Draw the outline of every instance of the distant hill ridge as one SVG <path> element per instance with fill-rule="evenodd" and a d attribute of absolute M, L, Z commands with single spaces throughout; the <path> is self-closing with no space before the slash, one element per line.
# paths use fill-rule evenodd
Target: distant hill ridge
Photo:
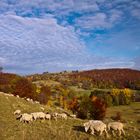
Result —
<path fill-rule="evenodd" d="M 27 78 L 31 80 L 31 81 L 46 80 L 51 80 L 56 81 L 69 86 L 74 85 L 76 86 L 80 84 L 78 83 L 82 83 L 84 89 L 86 87 L 87 89 L 92 87 L 95 88 L 127 88 L 136 89 L 140 90 L 140 71 L 138 70 L 128 69 L 124 68 L 126 69 L 114 68 L 116 69 L 100 69 L 81 71 L 77 72 L 79 71 L 66 72 L 68 71 L 57 73 L 48 73 L 28 75 Z M 8 84 L 10 83 L 12 79 L 18 78 L 21 77 L 15 74 L 5 73 L 0 73 L 0 84 Z"/>
<path fill-rule="evenodd" d="M 84 71 L 77 73 L 72 74 L 71 77 L 77 79 L 77 78 L 81 79 L 83 78 L 87 78 L 91 79 L 91 80 L 94 84 L 101 85 L 99 84 L 106 85 L 108 88 L 109 84 L 119 88 L 125 88 L 140 89 L 140 72 L 139 70 L 125 69 L 121 69 L 115 68 L 117 69 L 100 69 Z"/>

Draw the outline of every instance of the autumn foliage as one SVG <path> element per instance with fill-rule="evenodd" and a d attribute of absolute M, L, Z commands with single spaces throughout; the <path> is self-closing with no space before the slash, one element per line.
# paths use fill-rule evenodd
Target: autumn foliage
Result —
<path fill-rule="evenodd" d="M 139 90 L 140 88 L 140 71 L 136 70 L 126 69 L 107 69 L 103 70 L 92 70 L 86 71 L 75 73 L 70 75 L 70 80 L 73 81 L 73 80 L 77 83 L 82 83 L 82 87 L 86 89 L 88 88 L 88 89 L 92 87 L 96 88 L 100 88 L 104 89 L 109 88 L 126 88 L 135 89 Z"/>
<path fill-rule="evenodd" d="M 106 113 L 107 105 L 104 100 L 101 99 L 101 98 L 94 96 L 89 97 L 91 98 L 92 103 L 93 107 L 93 112 L 92 110 L 91 115 L 93 118 L 99 120 L 97 119 L 101 120 L 105 117 Z"/>
<path fill-rule="evenodd" d="M 70 101 L 69 108 L 69 109 L 73 111 L 73 113 L 76 113 L 79 118 L 84 119 L 88 118 L 89 119 L 97 119 L 101 120 L 105 117 L 106 113 L 106 109 L 107 107 L 105 102 L 100 98 L 94 96 L 90 97 L 92 96 L 88 97 L 89 96 L 83 96 L 82 98 L 81 96 L 81 99 L 74 98 L 72 101 L 71 103 Z"/>
<path fill-rule="evenodd" d="M 19 78 L 21 79 L 17 80 L 13 86 L 13 94 L 15 95 L 19 95 L 21 97 L 26 97 L 34 99 L 36 94 L 35 95 L 36 91 L 36 86 L 31 83 L 30 81 L 25 78 Z"/>
<path fill-rule="evenodd" d="M 78 100 L 75 96 L 69 103 L 68 108 L 70 111 L 71 109 L 73 113 L 77 113 L 76 112 L 78 109 Z"/>
<path fill-rule="evenodd" d="M 50 98 L 51 94 L 51 90 L 49 86 L 42 86 L 40 90 L 40 93 L 38 95 L 38 99 L 36 100 L 40 101 L 41 104 L 47 104 Z"/>

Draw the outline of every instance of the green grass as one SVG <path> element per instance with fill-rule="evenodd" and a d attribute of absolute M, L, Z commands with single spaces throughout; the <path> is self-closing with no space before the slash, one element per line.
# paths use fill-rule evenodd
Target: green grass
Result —
<path fill-rule="evenodd" d="M 43 106 L 45 109 L 45 111 L 53 111 L 57 109 L 53 108 L 49 108 L 46 106 L 35 104 L 30 103 L 22 99 L 14 97 L 8 97 L 0 94 L 0 140 L 104 140 L 107 138 L 104 136 L 93 136 L 89 134 L 84 132 L 83 130 L 82 124 L 87 120 L 74 119 L 62 120 L 54 121 L 56 120 L 46 121 L 35 121 L 30 124 L 26 124 L 22 123 L 15 119 L 15 117 L 13 113 L 16 109 L 20 109 L 23 113 L 25 112 L 29 113 L 37 111 L 41 111 L 40 107 Z M 140 139 L 140 132 L 139 134 L 140 128 L 137 122 L 140 118 L 140 103 L 134 103 L 133 105 L 127 106 L 112 107 L 107 110 L 107 116 L 105 120 L 106 121 L 107 120 L 118 111 L 122 112 L 122 117 L 128 122 L 125 124 L 126 136 L 122 136 L 119 138 L 116 136 L 114 137 L 110 135 L 110 140 L 117 140 L 121 139 L 136 140 Z"/>

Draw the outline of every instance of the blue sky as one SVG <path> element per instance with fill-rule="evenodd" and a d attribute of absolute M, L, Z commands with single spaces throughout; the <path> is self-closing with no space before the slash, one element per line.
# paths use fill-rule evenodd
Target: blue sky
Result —
<path fill-rule="evenodd" d="M 65 70 L 85 70 L 90 69 L 113 68 L 125 68 L 140 69 L 140 0 L 29 0 L 0 0 L 0 65 L 4 67 L 4 71 L 16 73 L 20 74 L 41 73 L 45 71 L 53 72 Z"/>

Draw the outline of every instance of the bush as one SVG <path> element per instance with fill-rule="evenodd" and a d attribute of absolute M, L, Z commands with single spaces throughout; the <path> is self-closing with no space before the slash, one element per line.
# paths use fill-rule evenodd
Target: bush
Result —
<path fill-rule="evenodd" d="M 92 102 L 91 101 L 89 97 L 87 96 L 83 96 L 80 103 L 79 104 L 78 113 L 77 111 L 77 116 L 82 119 L 84 119 L 89 118 L 87 119 L 91 118 L 91 114 L 93 110 Z"/>
<path fill-rule="evenodd" d="M 101 120 L 105 117 L 106 113 L 106 110 L 107 106 L 103 99 L 100 98 L 95 96 L 90 97 L 86 96 L 83 96 L 80 102 L 79 103 L 78 109 L 77 110 L 77 114 L 79 118 L 84 119 L 88 118 L 89 119 L 97 119 Z"/>
<path fill-rule="evenodd" d="M 78 111 L 78 100 L 75 96 L 69 103 L 68 105 L 68 109 L 71 110 L 72 110 L 73 114 L 76 113 L 77 109 Z"/>
<path fill-rule="evenodd" d="M 118 106 L 119 104 L 119 98 L 120 97 L 116 96 L 111 97 L 113 98 L 113 105 Z"/>
<path fill-rule="evenodd" d="M 21 97 L 26 97 L 34 99 L 36 95 L 36 86 L 34 85 L 29 81 L 25 78 L 22 78 L 18 79 L 15 83 L 12 88 L 13 88 L 13 94 L 15 95 L 19 95 Z"/>
<path fill-rule="evenodd" d="M 107 105 L 107 107 L 109 107 L 113 105 L 113 99 L 111 95 L 110 94 L 106 94 L 104 97 L 105 102 Z"/>
<path fill-rule="evenodd" d="M 95 96 L 96 96 L 103 99 L 107 105 L 109 107 L 113 105 L 113 99 L 111 93 L 107 91 L 101 90 L 94 90 L 93 92 L 92 90 L 90 97 Z"/>
<path fill-rule="evenodd" d="M 134 100 L 134 96 L 133 92 L 129 89 L 125 89 L 127 88 L 123 89 L 112 89 L 112 91 L 96 90 L 92 91 L 90 96 L 93 97 L 91 96 L 96 96 L 103 99 L 106 103 L 108 107 L 112 106 L 113 105 L 117 105 L 115 106 L 120 105 L 128 105 Z"/>
<path fill-rule="evenodd" d="M 94 96 L 91 97 L 93 107 L 93 111 L 92 109 L 90 113 L 91 114 L 91 118 L 93 118 L 99 120 L 103 120 L 106 114 L 107 105 L 104 100 L 98 97 Z"/>
<path fill-rule="evenodd" d="M 38 95 L 38 101 L 42 104 L 47 104 L 47 103 L 49 100 L 51 95 L 51 91 L 50 87 L 46 86 L 42 86 L 40 90 L 40 93 Z"/>

